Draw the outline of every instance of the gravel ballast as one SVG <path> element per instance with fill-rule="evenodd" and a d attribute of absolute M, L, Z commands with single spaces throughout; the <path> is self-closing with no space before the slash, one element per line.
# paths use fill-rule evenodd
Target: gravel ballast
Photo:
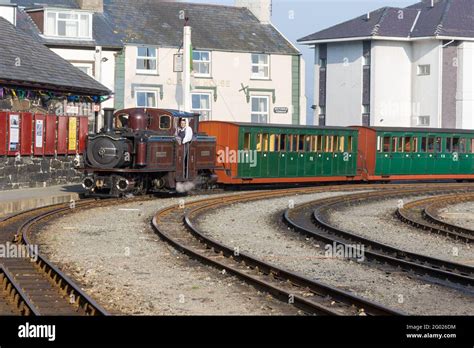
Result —
<path fill-rule="evenodd" d="M 411 314 L 430 315 L 471 315 L 474 311 L 474 306 L 471 295 L 441 286 L 427 283 L 401 272 L 385 271 L 363 264 L 338 258 L 326 257 L 324 245 L 293 232 L 280 222 L 280 214 L 291 204 L 298 204 L 334 195 L 338 193 L 324 193 L 273 199 L 265 201 L 235 204 L 221 210 L 207 213 L 199 223 L 200 229 L 207 235 L 242 252 L 252 254 L 265 261 L 273 263 L 311 278 L 340 288 L 358 295 Z M 351 210 L 343 212 L 345 217 L 360 222 L 366 221 L 368 209 L 361 208 L 366 213 L 352 216 Z M 387 228 L 387 235 L 391 231 Z"/>
<path fill-rule="evenodd" d="M 335 212 L 331 213 L 330 222 L 334 225 L 343 229 L 379 242 L 387 244 L 406 251 L 417 253 L 462 264 L 474 266 L 474 249 L 467 244 L 460 241 L 456 241 L 445 236 L 435 234 L 415 228 L 400 221 L 394 214 L 401 199 L 398 198 L 379 201 L 343 208 Z M 427 197 L 403 198 L 404 203 L 425 198 Z"/>
<path fill-rule="evenodd" d="M 160 209 L 178 203 L 180 199 L 172 198 L 136 203 L 125 203 L 119 206 L 94 209 L 77 212 L 52 221 L 48 227 L 43 229 L 36 238 L 42 252 L 52 261 L 83 287 L 88 294 L 113 314 L 146 315 L 298 315 L 298 310 L 250 287 L 237 278 L 222 274 L 214 268 L 210 268 L 190 259 L 159 239 L 150 226 L 151 217 Z M 184 198 L 185 201 L 207 198 L 206 196 Z"/>
<path fill-rule="evenodd" d="M 474 230 L 474 202 L 468 202 L 464 203 L 457 204 L 444 208 L 440 211 L 440 215 L 446 222 L 460 226 L 466 228 Z"/>

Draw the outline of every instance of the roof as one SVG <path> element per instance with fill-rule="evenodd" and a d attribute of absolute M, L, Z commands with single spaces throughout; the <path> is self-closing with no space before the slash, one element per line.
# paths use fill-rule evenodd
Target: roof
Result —
<path fill-rule="evenodd" d="M 121 0 L 104 0 L 104 11 L 115 29 L 122 37 L 123 41 L 127 43 L 157 45 L 167 47 L 178 47 L 182 41 L 183 21 L 180 17 L 180 13 L 184 10 L 186 16 L 190 18 L 190 25 L 193 30 L 192 42 L 195 48 L 202 49 L 230 51 L 255 52 L 296 55 L 300 52 L 288 41 L 270 24 L 263 24 L 246 8 L 241 7 L 205 4 L 162 2 L 155 0 L 141 0 L 137 1 Z"/>
<path fill-rule="evenodd" d="M 410 128 L 402 127 L 368 127 L 380 132 L 410 132 L 414 133 L 418 132 L 435 133 L 441 133 L 464 134 L 473 134 L 474 132 L 473 130 L 459 129 L 437 128 L 428 128 L 414 127 Z"/>
<path fill-rule="evenodd" d="M 39 36 L 38 29 L 30 18 L 29 22 L 24 18 L 20 18 L 19 25 L 28 32 L 34 34 L 40 40 L 49 45 L 59 44 L 92 46 L 96 44 L 105 47 L 123 46 L 123 44 L 136 44 L 153 45 L 165 47 L 179 47 L 182 42 L 184 20 L 179 18 L 181 11 L 185 11 L 186 16 L 190 18 L 190 24 L 193 30 L 193 47 L 199 49 L 296 55 L 301 53 L 271 24 L 261 23 L 248 8 L 241 7 L 196 3 L 174 2 L 163 2 L 163 0 L 104 0 L 104 14 L 94 14 L 93 41 L 86 42 L 77 40 L 46 40 Z M 65 7 L 75 9 L 79 8 L 75 0 L 15 0 L 18 5 L 29 8 L 38 8 L 37 3 L 46 4 L 50 7 Z"/>
<path fill-rule="evenodd" d="M 331 126 L 323 126 L 301 125 L 275 124 L 259 123 L 244 122 L 222 121 L 200 121 L 203 123 L 208 122 L 212 122 L 225 123 L 235 125 L 241 127 L 247 127 L 270 128 L 278 128 L 289 129 L 312 130 L 329 130 L 350 131 L 356 131 L 357 129 L 353 127 Z"/>
<path fill-rule="evenodd" d="M 370 12 L 370 18 L 367 18 L 367 14 L 309 35 L 298 40 L 298 42 L 307 43 L 340 39 L 362 38 L 367 39 L 388 37 L 409 39 L 423 37 L 459 37 L 474 38 L 474 0 L 435 0 L 433 8 L 430 0 L 425 0 L 405 8 L 386 7 Z"/>
<path fill-rule="evenodd" d="M 46 47 L 24 32 L 18 29 L 6 20 L 0 17 L 0 31 L 2 34 L 2 43 L 0 46 L 0 82 L 15 85 L 27 85 L 31 87 L 45 88 L 53 90 L 58 89 L 69 92 L 74 92 L 79 94 L 100 95 L 107 95 L 111 93 L 107 88 L 63 59 Z M 17 66 L 17 61 L 21 64 Z"/>

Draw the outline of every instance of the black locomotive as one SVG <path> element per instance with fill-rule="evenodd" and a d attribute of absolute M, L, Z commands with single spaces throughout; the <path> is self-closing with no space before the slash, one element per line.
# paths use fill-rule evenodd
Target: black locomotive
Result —
<path fill-rule="evenodd" d="M 120 196 L 127 194 L 141 194 L 149 192 L 185 190 L 201 185 L 212 184 L 217 179 L 214 174 L 216 153 L 216 139 L 198 132 L 199 124 L 199 114 L 186 113 L 173 110 L 138 108 L 119 110 L 114 113 L 114 109 L 104 109 L 104 127 L 98 134 L 88 136 L 87 150 L 84 157 L 84 165 L 82 169 L 86 175 L 82 185 L 89 192 L 97 195 Z M 178 122 L 184 118 L 193 131 L 192 141 L 185 146 L 181 144 L 177 136 Z"/>

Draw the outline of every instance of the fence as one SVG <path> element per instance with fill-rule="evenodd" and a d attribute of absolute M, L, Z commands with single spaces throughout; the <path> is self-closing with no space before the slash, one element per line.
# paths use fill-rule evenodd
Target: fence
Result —
<path fill-rule="evenodd" d="M 88 132 L 88 116 L 62 116 L 38 114 L 26 113 L 0 112 L 0 156 L 35 155 L 33 156 L 66 155 L 83 154 L 85 150 Z"/>

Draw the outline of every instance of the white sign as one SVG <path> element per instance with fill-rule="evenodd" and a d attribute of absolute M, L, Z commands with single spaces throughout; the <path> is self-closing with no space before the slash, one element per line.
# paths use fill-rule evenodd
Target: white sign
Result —
<path fill-rule="evenodd" d="M 175 54 L 174 57 L 174 64 L 173 68 L 174 72 L 182 72 L 184 71 L 183 64 L 183 54 Z"/>
<path fill-rule="evenodd" d="M 35 127 L 35 147 L 38 148 L 42 148 L 43 144 L 43 120 L 36 120 Z"/>
<path fill-rule="evenodd" d="M 9 131 L 10 137 L 9 151 L 14 151 L 18 150 L 19 136 L 19 128 L 20 120 L 19 115 L 10 115 L 10 133 Z"/>

